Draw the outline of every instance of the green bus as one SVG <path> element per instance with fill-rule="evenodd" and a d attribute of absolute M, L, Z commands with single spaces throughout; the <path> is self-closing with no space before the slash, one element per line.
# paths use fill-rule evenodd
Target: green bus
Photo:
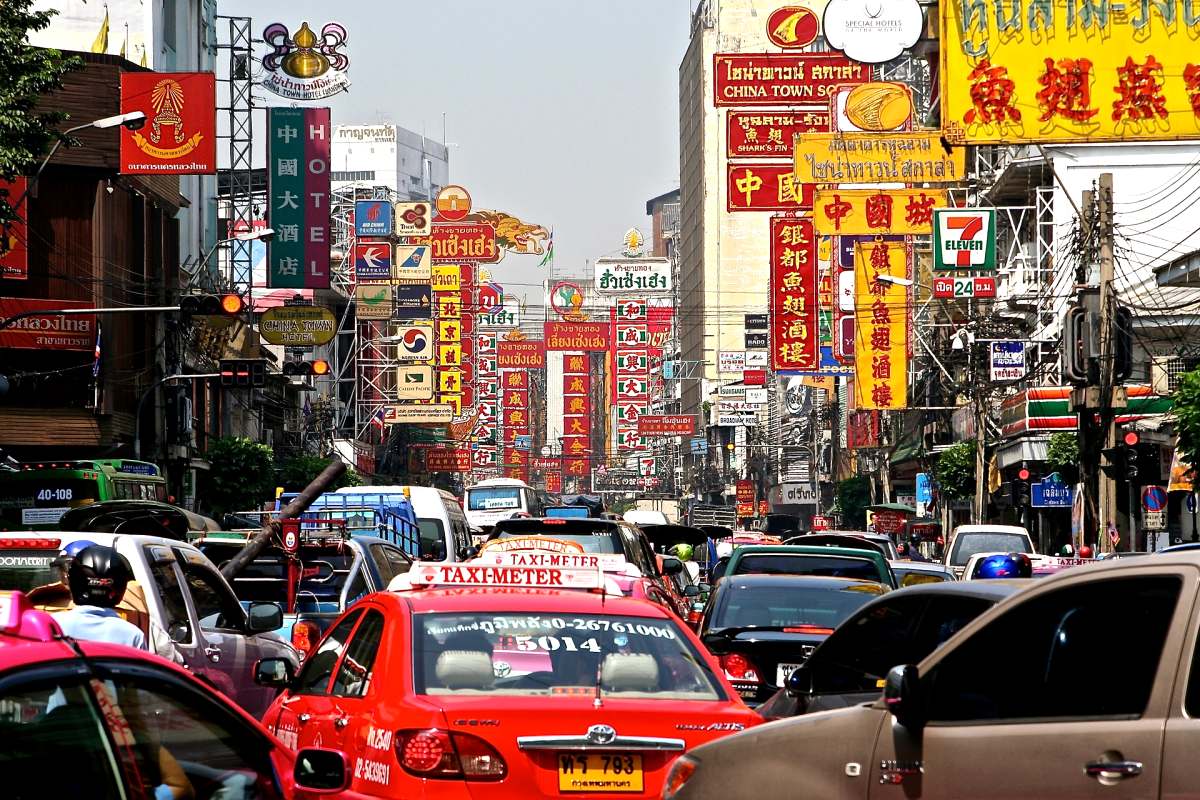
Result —
<path fill-rule="evenodd" d="M 25 463 L 17 470 L 0 472 L 0 530 L 53 530 L 62 514 L 70 509 L 96 502 L 110 500 L 166 500 L 166 481 L 154 463 L 125 459 L 87 459 L 66 461 Z"/>

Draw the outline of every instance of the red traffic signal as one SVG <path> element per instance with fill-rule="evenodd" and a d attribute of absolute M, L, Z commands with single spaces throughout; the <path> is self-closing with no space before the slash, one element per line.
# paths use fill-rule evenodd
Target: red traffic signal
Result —
<path fill-rule="evenodd" d="M 1023 481 L 1029 480 L 1031 474 L 1029 469 L 1023 467 L 1018 470 L 1018 478 Z"/>
<path fill-rule="evenodd" d="M 1137 446 L 1140 440 L 1140 437 L 1138 433 L 1133 431 L 1129 431 L 1124 434 L 1123 438 L 1123 442 L 1126 446 L 1131 447 Z"/>

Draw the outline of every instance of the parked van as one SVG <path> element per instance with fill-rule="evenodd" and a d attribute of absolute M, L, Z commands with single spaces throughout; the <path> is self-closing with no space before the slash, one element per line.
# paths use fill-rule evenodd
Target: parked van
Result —
<path fill-rule="evenodd" d="M 471 526 L 489 530 L 498 521 L 520 515 L 541 516 L 543 510 L 534 490 L 527 484 L 520 480 L 507 478 L 495 478 L 482 481 L 466 489 L 466 517 Z"/>
<path fill-rule="evenodd" d="M 454 561 L 465 560 L 472 555 L 469 551 L 473 544 L 466 516 L 456 497 L 451 493 L 431 487 L 417 486 L 360 486 L 339 488 L 336 494 L 404 495 L 412 506 L 420 533 L 420 552 L 422 561 Z"/>

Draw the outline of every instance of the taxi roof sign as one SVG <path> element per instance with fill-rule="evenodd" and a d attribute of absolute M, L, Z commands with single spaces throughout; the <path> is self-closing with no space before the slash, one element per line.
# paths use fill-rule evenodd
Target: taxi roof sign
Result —
<path fill-rule="evenodd" d="M 0 633 L 40 641 L 50 641 L 61 636 L 61 630 L 50 614 L 36 609 L 24 593 L 12 591 L 0 593 Z"/>
<path fill-rule="evenodd" d="M 407 573 L 394 579 L 390 588 L 395 589 L 425 587 L 538 588 L 553 589 L 603 589 L 607 586 L 603 574 L 597 569 L 566 567 L 521 567 L 489 564 L 477 562 L 420 564 L 415 566 Z M 397 583 L 402 578 L 407 578 L 407 587 Z"/>
<path fill-rule="evenodd" d="M 490 540 L 483 545 L 482 552 L 486 554 L 498 551 L 502 552 L 515 551 L 537 551 L 559 553 L 584 553 L 584 548 L 579 542 L 538 535 L 516 536 Z"/>
<path fill-rule="evenodd" d="M 534 550 L 506 550 L 502 552 L 486 551 L 478 557 L 477 561 L 491 565 L 527 567 L 561 567 L 619 572 L 624 571 L 628 563 L 622 554 L 599 554 L 570 552 L 566 553 Z"/>

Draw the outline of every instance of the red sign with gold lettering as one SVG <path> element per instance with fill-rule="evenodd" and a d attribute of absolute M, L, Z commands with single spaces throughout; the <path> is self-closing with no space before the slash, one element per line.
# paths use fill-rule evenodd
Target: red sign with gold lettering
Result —
<path fill-rule="evenodd" d="M 714 54 L 713 81 L 715 106 L 786 106 L 827 104 L 839 85 L 865 83 L 871 79 L 871 65 L 857 62 L 840 53 L 826 52 L 805 52 L 801 53 L 720 53 Z"/>
<path fill-rule="evenodd" d="M 792 164 L 764 163 L 727 165 L 727 211 L 796 211 L 813 209 L 815 186 L 811 184 L 806 184 L 795 182 Z"/>
<path fill-rule="evenodd" d="M 607 351 L 611 346 L 610 325 L 606 323 L 546 321 L 544 329 L 545 349 L 551 351 Z"/>
<path fill-rule="evenodd" d="M 814 132 L 828 132 L 830 128 L 830 112 L 827 106 L 823 108 L 797 109 L 789 111 L 759 111 L 731 110 L 727 112 L 727 158 L 791 158 L 793 154 L 793 141 L 796 134 Z"/>
<path fill-rule="evenodd" d="M 500 252 L 496 244 L 496 228 L 492 225 L 481 223 L 455 223 L 451 224 L 433 223 L 431 230 L 430 242 L 431 248 L 431 262 L 436 263 L 456 263 L 465 261 L 476 263 L 494 263 L 500 260 Z"/>
<path fill-rule="evenodd" d="M 471 468 L 471 452 L 467 449 L 430 449 L 425 451 L 425 462 L 426 472 L 468 472 Z"/>
<path fill-rule="evenodd" d="M 817 263 L 813 225 L 811 219 L 773 217 L 770 222 L 771 240 L 771 366 L 775 371 L 814 371 L 820 367 L 820 353 L 818 345 Z"/>

